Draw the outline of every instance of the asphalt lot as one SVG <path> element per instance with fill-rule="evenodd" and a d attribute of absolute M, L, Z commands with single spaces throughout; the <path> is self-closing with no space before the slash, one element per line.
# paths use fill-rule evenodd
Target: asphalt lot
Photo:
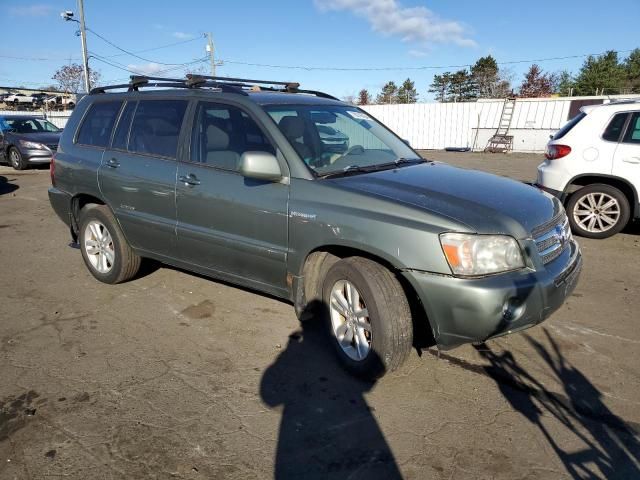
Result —
<path fill-rule="evenodd" d="M 437 356 L 433 350 L 413 354 L 405 367 L 374 384 L 353 380 L 338 367 L 318 325 L 311 324 L 301 331 L 291 306 L 275 299 L 170 268 L 150 268 L 137 280 L 117 286 L 100 285 L 85 269 L 79 251 L 69 247 L 69 233 L 50 208 L 45 194 L 50 179 L 46 170 L 19 172 L 0 166 L 0 479 L 56 478 L 83 479 L 164 478 L 234 479 L 301 478 L 511 479 L 640 478 L 640 227 L 604 241 L 581 240 L 585 266 L 579 285 L 564 307 L 539 327 L 478 346 L 466 346 Z M 532 181 L 540 156 L 426 152 L 427 157 Z"/>

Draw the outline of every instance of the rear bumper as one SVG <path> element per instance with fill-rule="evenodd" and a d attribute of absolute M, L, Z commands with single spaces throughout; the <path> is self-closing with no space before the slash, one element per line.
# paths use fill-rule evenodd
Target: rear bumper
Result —
<path fill-rule="evenodd" d="M 566 298 L 573 292 L 582 268 L 582 257 L 578 245 L 574 242 L 570 248 L 541 271 L 527 270 L 477 279 L 466 279 L 414 271 L 404 271 L 404 275 L 413 286 L 420 297 L 439 348 L 450 349 L 465 343 L 481 342 L 494 337 L 508 334 L 531 327 L 542 322 L 561 306 Z"/>
<path fill-rule="evenodd" d="M 71 195 L 52 186 L 48 190 L 49 201 L 53 209 L 57 215 L 63 222 L 69 226 L 71 226 Z"/>

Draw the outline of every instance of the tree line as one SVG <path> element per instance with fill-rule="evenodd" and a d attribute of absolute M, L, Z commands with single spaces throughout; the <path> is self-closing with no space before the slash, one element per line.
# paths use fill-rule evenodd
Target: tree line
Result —
<path fill-rule="evenodd" d="M 525 98 L 548 97 L 553 95 L 562 96 L 579 96 L 640 93 L 640 48 L 636 48 L 622 61 L 616 51 L 609 51 L 600 56 L 588 56 L 576 75 L 566 70 L 558 72 L 545 72 L 536 64 L 532 64 L 524 75 L 519 85 L 512 85 L 512 76 L 508 70 L 500 69 L 495 59 L 490 55 L 481 58 L 469 68 L 435 75 L 428 91 L 440 102 L 461 102 L 487 98 L 502 98 L 510 96 Z M 393 81 L 388 81 L 374 99 L 367 89 L 362 89 L 355 100 L 358 105 L 375 104 L 416 103 L 418 97 L 414 81 L 408 78 L 398 87 Z"/>

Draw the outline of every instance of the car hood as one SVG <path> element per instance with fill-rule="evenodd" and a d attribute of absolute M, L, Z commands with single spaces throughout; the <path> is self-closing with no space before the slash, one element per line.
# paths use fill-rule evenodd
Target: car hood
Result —
<path fill-rule="evenodd" d="M 11 133 L 12 137 L 16 139 L 41 143 L 49 145 L 54 144 L 58 144 L 59 140 L 60 140 L 61 132 L 36 132 L 34 133 Z"/>
<path fill-rule="evenodd" d="M 437 162 L 430 162 L 401 168 L 339 178 L 331 180 L 344 188 L 357 191 L 373 196 L 382 197 L 413 206 L 463 224 L 470 230 L 480 233 L 508 234 L 520 238 L 528 238 L 535 227 L 547 222 L 560 212 L 562 206 L 558 200 L 536 188 L 511 179 L 478 171 L 459 168 Z"/>

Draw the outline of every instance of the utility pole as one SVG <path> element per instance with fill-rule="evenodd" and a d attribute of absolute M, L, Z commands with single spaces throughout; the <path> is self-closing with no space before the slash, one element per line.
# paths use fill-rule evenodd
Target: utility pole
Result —
<path fill-rule="evenodd" d="M 80 35 L 81 39 L 83 60 L 84 76 L 84 82 L 86 91 L 88 94 L 91 89 L 89 71 L 87 50 L 86 39 L 86 32 L 84 12 L 83 0 L 78 0 L 78 7 L 80 19 Z"/>
<path fill-rule="evenodd" d="M 211 75 L 215 77 L 216 75 L 216 70 L 215 57 L 214 46 L 211 33 L 207 33 L 208 43 L 206 49 L 209 54 L 210 60 L 211 71 Z M 78 0 L 81 1 L 83 0 Z"/>

